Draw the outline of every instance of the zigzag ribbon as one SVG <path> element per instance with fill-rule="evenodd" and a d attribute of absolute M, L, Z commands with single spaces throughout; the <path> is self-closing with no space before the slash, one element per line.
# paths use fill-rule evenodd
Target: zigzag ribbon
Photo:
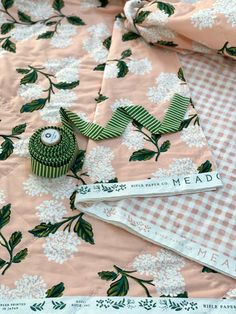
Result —
<path fill-rule="evenodd" d="M 74 133 L 75 131 L 95 141 L 119 137 L 125 130 L 127 126 L 132 120 L 136 121 L 153 134 L 161 134 L 177 132 L 183 119 L 191 99 L 178 94 L 175 94 L 162 122 L 161 122 L 153 116 L 142 106 L 125 106 L 117 108 L 109 122 L 103 127 L 95 123 L 85 121 L 76 114 L 64 108 L 59 109 L 63 128 L 53 127 L 45 127 L 38 130 L 31 136 L 29 144 L 29 150 L 31 157 L 32 172 L 36 175 L 49 178 L 53 178 L 61 176 L 68 172 L 76 157 L 78 148 Z M 46 144 L 42 141 L 42 133 L 48 129 L 59 132 L 61 137 L 60 141 L 51 146 Z"/>

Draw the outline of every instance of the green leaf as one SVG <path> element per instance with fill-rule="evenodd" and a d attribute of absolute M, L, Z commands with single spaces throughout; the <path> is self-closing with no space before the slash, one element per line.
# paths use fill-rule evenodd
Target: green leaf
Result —
<path fill-rule="evenodd" d="M 161 40 L 156 42 L 158 43 L 156 44 L 163 46 L 172 47 L 176 47 L 179 45 L 177 44 L 172 41 L 165 41 Z"/>
<path fill-rule="evenodd" d="M 5 266 L 7 262 L 4 260 L 0 258 L 0 269 L 4 267 Z"/>
<path fill-rule="evenodd" d="M 126 49 L 128 50 L 124 50 L 121 55 L 122 59 L 129 57 L 133 54 L 132 53 L 131 49 Z"/>
<path fill-rule="evenodd" d="M 12 204 L 7 204 L 7 205 L 2 207 L 0 210 L 0 229 L 6 225 L 10 221 L 11 209 L 10 211 L 11 205 Z"/>
<path fill-rule="evenodd" d="M 161 137 L 161 134 L 151 134 L 151 138 L 157 143 Z"/>
<path fill-rule="evenodd" d="M 49 234 L 54 233 L 58 230 L 61 224 L 59 223 L 52 224 L 50 223 L 42 223 L 39 225 L 37 225 L 34 229 L 27 231 L 32 234 L 36 237 L 40 238 L 43 237 L 47 237 Z"/>
<path fill-rule="evenodd" d="M 5 160 L 13 153 L 14 147 L 12 140 L 6 137 L 4 140 L 4 141 L 1 145 L 1 150 L 2 150 L 0 154 L 0 160 Z"/>
<path fill-rule="evenodd" d="M 58 283 L 60 284 L 55 285 L 50 289 L 47 290 L 46 294 L 46 298 L 50 298 L 61 297 L 63 294 L 64 289 L 65 291 L 64 283 L 62 282 Z"/>
<path fill-rule="evenodd" d="M 164 142 L 163 143 L 160 148 L 160 152 L 167 152 L 169 149 L 171 145 L 170 141 L 168 140 Z"/>
<path fill-rule="evenodd" d="M 112 178 L 114 179 L 110 179 L 107 183 L 118 183 L 118 178 Z"/>
<path fill-rule="evenodd" d="M 74 227 L 74 232 L 78 234 L 77 235 L 85 241 L 91 244 L 94 244 L 93 233 L 92 225 L 81 217 L 80 217 Z"/>
<path fill-rule="evenodd" d="M 181 67 L 178 72 L 178 78 L 184 82 L 186 82 L 184 75 L 183 70 Z"/>
<path fill-rule="evenodd" d="M 100 7 L 106 7 L 108 5 L 109 1 L 107 0 L 99 0 L 100 4 L 101 3 Z"/>
<path fill-rule="evenodd" d="M 61 10 L 64 6 L 64 1 L 62 0 L 54 0 L 52 6 L 54 9 L 60 12 Z"/>
<path fill-rule="evenodd" d="M 68 16 L 67 19 L 70 24 L 79 26 L 84 25 L 85 25 L 84 21 L 79 17 L 75 16 Z"/>
<path fill-rule="evenodd" d="M 111 36 L 110 36 L 103 41 L 103 45 L 108 51 L 110 49 L 111 45 Z"/>
<path fill-rule="evenodd" d="M 153 158 L 155 156 L 156 152 L 148 149 L 140 149 L 142 150 L 135 151 L 130 158 L 129 161 L 142 161 L 149 160 Z"/>
<path fill-rule="evenodd" d="M 27 74 L 32 70 L 29 69 L 17 68 L 16 71 L 21 74 Z"/>
<path fill-rule="evenodd" d="M 121 78 L 126 76 L 129 71 L 129 69 L 127 65 L 124 61 L 120 60 L 119 60 L 117 64 L 118 69 L 119 69 L 118 73 L 117 78 Z"/>
<path fill-rule="evenodd" d="M 85 157 L 85 152 L 84 150 L 80 150 L 78 153 L 75 161 L 71 168 L 71 171 L 76 174 L 78 172 L 82 170 L 80 169 L 82 169 Z"/>
<path fill-rule="evenodd" d="M 80 81 L 76 81 L 69 83 L 65 82 L 55 83 L 52 85 L 54 86 L 58 89 L 69 90 L 67 89 L 72 89 L 79 85 L 80 83 Z"/>
<path fill-rule="evenodd" d="M 18 13 L 19 20 L 26 23 L 32 22 L 31 17 L 23 12 L 21 11 L 16 12 Z"/>
<path fill-rule="evenodd" d="M 117 276 L 118 278 L 118 274 L 112 271 L 103 271 L 98 273 L 99 277 L 103 280 L 109 281 L 113 281 L 116 280 Z"/>
<path fill-rule="evenodd" d="M 173 297 L 175 298 L 188 298 L 188 292 L 186 291 L 184 292 L 179 294 L 175 296 Z M 162 295 L 159 297 L 170 298 L 174 298 L 172 297 L 174 296 L 166 295 Z"/>
<path fill-rule="evenodd" d="M 21 86 L 23 84 L 34 83 L 36 82 L 38 78 L 38 74 L 36 70 L 31 70 L 33 71 L 29 73 L 22 78 L 20 82 Z"/>
<path fill-rule="evenodd" d="M 70 208 L 73 210 L 77 210 L 77 208 L 75 206 L 75 200 L 77 193 L 76 189 L 71 195 L 70 198 Z"/>
<path fill-rule="evenodd" d="M 98 65 L 92 70 L 97 71 L 104 71 L 106 64 L 107 63 L 103 63 Z"/>
<path fill-rule="evenodd" d="M 140 35 L 135 33 L 131 31 L 128 32 L 124 34 L 123 33 L 122 40 L 123 41 L 125 42 L 126 41 L 134 40 L 141 37 Z"/>
<path fill-rule="evenodd" d="M 21 113 L 26 112 L 34 112 L 32 111 L 43 109 L 46 103 L 47 99 L 36 99 L 38 100 L 34 100 L 29 103 L 27 103 L 24 105 L 22 107 L 20 111 Z"/>
<path fill-rule="evenodd" d="M 197 170 L 198 170 L 199 173 L 207 173 L 212 171 L 212 165 L 210 161 L 208 160 L 202 164 L 201 163 L 201 167 L 200 165 Z"/>
<path fill-rule="evenodd" d="M 14 53 L 16 52 L 16 46 L 14 42 L 12 42 L 8 37 L 3 44 L 2 47 L 4 49 L 7 51 Z"/>
<path fill-rule="evenodd" d="M 226 52 L 230 55 L 232 56 L 236 56 L 236 47 L 231 47 L 227 48 L 226 46 Z"/>
<path fill-rule="evenodd" d="M 127 295 L 127 294 L 129 290 L 129 284 L 126 276 L 122 275 L 120 279 L 116 281 L 111 284 L 109 290 L 108 288 L 107 295 L 110 296 L 123 296 Z"/>
<path fill-rule="evenodd" d="M 12 135 L 19 135 L 25 132 L 26 127 L 26 123 L 19 125 L 14 127 L 12 130 Z"/>
<path fill-rule="evenodd" d="M 53 37 L 55 32 L 53 31 L 48 31 L 46 32 L 41 34 L 36 38 L 39 39 L 48 39 Z"/>
<path fill-rule="evenodd" d="M 205 267 L 202 268 L 202 273 L 218 273 L 218 272 L 212 269 L 205 266 Z"/>
<path fill-rule="evenodd" d="M 5 23 L 1 25 L 1 34 L 3 34 L 3 35 L 8 33 L 9 32 L 15 27 L 14 24 L 15 23 Z"/>
<path fill-rule="evenodd" d="M 8 9 L 12 7 L 14 3 L 14 0 L 1 0 L 2 6 L 5 8 L 3 9 Z"/>
<path fill-rule="evenodd" d="M 162 11 L 163 11 L 169 16 L 173 15 L 175 11 L 175 7 L 172 5 L 168 3 L 163 3 L 165 2 L 158 1 L 157 4 L 158 8 Z"/>
<path fill-rule="evenodd" d="M 12 248 L 10 249 L 14 249 L 21 241 L 22 237 L 22 233 L 18 231 L 17 231 L 13 233 L 12 234 L 9 240 L 9 246 Z"/>
<path fill-rule="evenodd" d="M 95 97 L 95 101 L 98 103 L 100 103 L 108 99 L 108 97 L 104 95 L 100 94 L 99 95 L 96 99 Z"/>
<path fill-rule="evenodd" d="M 148 17 L 151 12 L 149 11 L 142 11 L 135 17 L 134 22 L 136 24 L 140 24 Z"/>
<path fill-rule="evenodd" d="M 13 258 L 12 262 L 15 263 L 19 263 L 23 260 L 24 260 L 28 253 L 28 249 L 26 248 L 22 250 L 17 253 Z"/>

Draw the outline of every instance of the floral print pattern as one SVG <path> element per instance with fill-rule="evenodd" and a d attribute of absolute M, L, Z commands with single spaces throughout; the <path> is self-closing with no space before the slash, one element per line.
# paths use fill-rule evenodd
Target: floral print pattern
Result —
<path fill-rule="evenodd" d="M 173 96 L 176 93 L 180 94 L 187 97 L 188 94 L 189 96 L 189 91 L 187 85 L 182 83 L 184 82 L 180 79 L 179 79 L 177 75 L 173 73 L 166 73 L 162 72 L 156 79 L 156 85 L 148 89 L 147 95 L 150 101 L 156 104 L 163 102 L 169 101 Z"/>
<path fill-rule="evenodd" d="M 173 176 L 189 175 L 198 173 L 197 167 L 190 158 L 184 158 L 180 159 L 176 159 L 169 165 L 169 169 L 163 169 L 159 168 L 153 175 L 154 178 L 163 178 Z"/>
<path fill-rule="evenodd" d="M 41 222 L 50 223 L 50 222 L 53 223 L 59 222 L 67 212 L 66 208 L 63 204 L 63 203 L 53 200 L 45 200 L 47 201 L 43 201 L 40 205 L 36 207 L 37 213 L 38 216 Z"/>
<path fill-rule="evenodd" d="M 115 178 L 115 173 L 114 169 L 112 165 L 112 160 L 114 159 L 114 155 L 112 151 L 109 147 L 101 146 L 99 146 L 94 148 L 87 154 L 84 165 L 84 169 L 88 174 L 93 182 L 107 182 Z"/>
<path fill-rule="evenodd" d="M 196 125 L 192 125 L 188 127 L 183 129 L 181 132 L 181 139 L 186 143 L 188 147 L 202 147 L 206 145 L 206 140 L 202 130 L 200 126 Z"/>
<path fill-rule="evenodd" d="M 46 238 L 46 242 L 43 245 L 44 254 L 46 255 L 49 261 L 52 261 L 57 263 L 62 264 L 69 260 L 69 259 L 73 258 L 73 254 L 78 251 L 78 246 L 81 242 L 78 238 L 74 233 L 70 233 L 67 231 L 57 231 L 56 233 L 52 234 L 51 234 Z"/>
<path fill-rule="evenodd" d="M 154 278 L 153 282 L 160 296 L 176 296 L 180 294 L 185 292 L 185 284 L 184 279 L 180 272 L 181 269 L 185 266 L 185 262 L 183 258 L 169 251 L 163 249 L 158 252 L 156 256 L 149 254 L 142 254 L 136 257 L 133 262 L 133 267 L 139 272 L 148 276 L 152 276 Z"/>
<path fill-rule="evenodd" d="M 137 132 L 131 122 L 126 129 L 122 136 L 122 144 L 126 146 L 129 149 L 133 149 L 138 150 L 143 148 L 144 146 L 144 138 L 143 134 Z"/>
<path fill-rule="evenodd" d="M 43 178 L 31 175 L 29 175 L 28 179 L 24 182 L 23 183 L 23 190 L 24 188 L 26 194 L 34 197 L 35 196 L 50 195 L 52 196 L 56 199 L 60 199 L 62 200 L 66 198 L 69 198 L 72 193 L 75 189 L 75 184 L 73 179 L 65 176 L 66 177 L 60 177 L 55 179 L 51 179 Z"/>

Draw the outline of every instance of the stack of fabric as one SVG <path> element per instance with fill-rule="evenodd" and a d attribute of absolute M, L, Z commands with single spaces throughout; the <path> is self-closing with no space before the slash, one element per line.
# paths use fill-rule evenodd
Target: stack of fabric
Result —
<path fill-rule="evenodd" d="M 165 0 L 161 1 L 121 0 L 1 0 L 0 9 L 0 141 L 0 268 L 2 275 L 0 286 L 0 313 L 55 313 L 123 313 L 172 313 L 178 311 L 185 313 L 235 313 L 236 305 L 236 231 L 235 180 L 236 140 L 235 136 L 236 56 L 236 4 L 229 0 Z"/>

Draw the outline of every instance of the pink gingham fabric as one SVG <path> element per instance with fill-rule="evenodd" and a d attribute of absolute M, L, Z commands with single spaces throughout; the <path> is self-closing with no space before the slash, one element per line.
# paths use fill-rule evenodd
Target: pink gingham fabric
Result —
<path fill-rule="evenodd" d="M 212 267 L 235 278 L 236 240 L 236 209 L 235 205 L 236 177 L 236 137 L 235 132 L 236 110 L 236 62 L 220 56 L 208 56 L 193 54 L 179 56 L 190 88 L 193 101 L 200 118 L 200 122 L 208 141 L 225 187 L 216 191 L 169 197 L 131 199 L 118 202 L 119 215 L 111 217 L 111 212 L 102 218 L 113 223 L 118 224 L 131 231 L 154 242 L 164 246 L 201 263 Z M 149 230 L 152 236 L 148 236 L 144 229 Z M 96 215 L 101 217 L 103 215 L 96 210 Z M 178 244 L 174 244 L 174 238 L 178 239 Z"/>

